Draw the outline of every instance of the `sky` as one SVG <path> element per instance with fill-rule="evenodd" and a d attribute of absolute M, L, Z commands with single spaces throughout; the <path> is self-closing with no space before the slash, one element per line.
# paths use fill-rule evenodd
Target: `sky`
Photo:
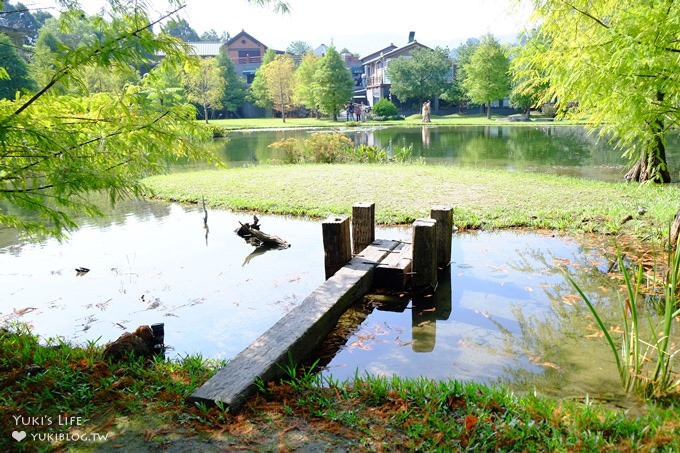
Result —
<path fill-rule="evenodd" d="M 502 42 L 514 42 L 526 22 L 530 11 L 526 6 L 518 10 L 518 0 L 335 0 L 287 0 L 291 10 L 288 14 L 274 13 L 271 7 L 260 7 L 243 0 L 185 0 L 186 7 L 179 13 L 199 35 L 212 29 L 219 35 L 227 31 L 232 37 L 243 30 L 270 48 L 284 51 L 292 41 L 304 41 L 314 48 L 322 44 L 333 45 L 339 50 L 345 48 L 362 56 L 378 51 L 392 43 L 399 47 L 407 43 L 409 32 L 413 31 L 417 41 L 430 47 L 442 46 L 453 50 L 469 38 L 479 38 L 489 32 Z M 104 0 L 81 0 L 82 4 L 88 13 L 95 14 L 104 5 Z M 162 0 L 150 0 L 153 11 L 159 14 L 167 11 L 167 2 Z M 22 0 L 25 5 L 54 4 L 53 0 Z"/>

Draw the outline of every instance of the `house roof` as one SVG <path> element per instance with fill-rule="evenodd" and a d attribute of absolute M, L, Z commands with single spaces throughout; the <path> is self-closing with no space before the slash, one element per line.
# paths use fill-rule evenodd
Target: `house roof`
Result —
<path fill-rule="evenodd" d="M 224 44 L 223 42 L 209 42 L 187 42 L 192 48 L 194 53 L 199 56 L 204 57 L 213 57 L 219 55 L 220 49 Z"/>
<path fill-rule="evenodd" d="M 266 49 L 269 47 L 265 45 L 254 37 L 243 30 L 237 34 L 233 37 L 228 40 L 227 43 L 228 46 L 236 42 L 237 40 L 245 37 L 257 44 L 261 45 Z"/>
<path fill-rule="evenodd" d="M 387 59 L 394 58 L 417 48 L 426 49 L 432 49 L 429 47 L 421 44 L 414 40 L 406 45 L 399 48 L 394 48 L 391 50 L 386 52 L 383 50 L 376 56 L 370 59 L 366 59 L 367 57 L 361 60 L 364 65 L 373 62 L 382 58 Z M 372 56 L 376 54 L 372 54 Z"/>
<path fill-rule="evenodd" d="M 397 48 L 392 42 L 391 44 L 383 49 L 377 51 L 365 56 L 364 57 L 360 59 L 362 63 L 365 63 L 374 59 L 382 54 L 388 53 Z"/>

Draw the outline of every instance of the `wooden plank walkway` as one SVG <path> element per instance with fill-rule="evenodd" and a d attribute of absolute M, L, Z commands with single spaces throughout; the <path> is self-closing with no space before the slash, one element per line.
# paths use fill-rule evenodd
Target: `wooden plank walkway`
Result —
<path fill-rule="evenodd" d="M 323 283 L 298 305 L 250 345 L 231 360 L 210 379 L 189 397 L 189 401 L 213 404 L 219 401 L 229 407 L 230 411 L 237 411 L 256 390 L 256 380 L 259 378 L 266 382 L 280 377 L 283 373 L 282 367 L 289 361 L 288 354 L 297 363 L 305 359 L 323 340 L 334 327 L 345 310 L 372 287 L 375 267 L 401 243 L 388 240 L 376 240 Z"/>

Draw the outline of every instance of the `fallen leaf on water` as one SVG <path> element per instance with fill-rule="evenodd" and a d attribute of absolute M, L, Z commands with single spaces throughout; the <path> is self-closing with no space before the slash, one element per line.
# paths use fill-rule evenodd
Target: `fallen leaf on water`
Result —
<path fill-rule="evenodd" d="M 25 307 L 27 308 L 19 309 L 13 309 L 14 313 L 20 316 L 22 316 L 33 311 L 37 309 L 36 307 Z"/>
<path fill-rule="evenodd" d="M 560 367 L 556 364 L 549 362 L 545 362 L 541 364 L 545 367 L 549 367 L 555 369 L 560 369 Z"/>
<path fill-rule="evenodd" d="M 462 346 L 466 348 L 470 348 L 469 347 L 464 340 L 460 339 L 457 343 Z"/>
<path fill-rule="evenodd" d="M 573 306 L 579 299 L 580 301 L 580 296 L 573 294 L 562 295 L 562 302 L 568 305 Z"/>

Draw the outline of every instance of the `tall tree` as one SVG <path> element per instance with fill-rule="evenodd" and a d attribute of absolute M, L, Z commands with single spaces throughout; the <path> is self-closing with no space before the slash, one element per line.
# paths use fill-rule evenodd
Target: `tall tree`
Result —
<path fill-rule="evenodd" d="M 294 72 L 295 70 L 295 63 L 291 54 L 278 55 L 272 62 L 271 62 L 264 67 L 263 72 L 264 79 L 267 83 L 268 91 L 273 108 L 281 113 L 282 121 L 285 122 L 286 118 L 286 113 L 292 108 L 295 84 Z"/>
<path fill-rule="evenodd" d="M 262 64 L 255 72 L 254 78 L 248 90 L 247 97 L 256 105 L 263 108 L 267 111 L 267 116 L 271 115 L 272 102 L 268 90 L 268 86 L 265 78 L 263 74 L 264 68 L 276 58 L 276 52 L 272 49 L 267 49 L 263 58 Z"/>
<path fill-rule="evenodd" d="M 225 86 L 224 95 L 221 102 L 222 106 L 225 111 L 233 114 L 243 105 L 245 98 L 245 81 L 237 73 L 235 66 L 228 53 L 228 49 L 226 44 L 220 47 L 220 52 L 217 58 L 217 64 L 220 69 L 223 78 L 225 82 Z"/>
<path fill-rule="evenodd" d="M 168 21 L 164 27 L 164 31 L 170 35 L 179 38 L 186 42 L 192 42 L 199 41 L 200 39 L 197 33 L 189 24 L 185 19 L 173 19 Z"/>
<path fill-rule="evenodd" d="M 452 63 L 448 55 L 448 49 L 437 48 L 433 49 L 416 49 L 410 53 L 410 57 L 402 57 L 391 61 L 387 69 L 387 74 L 391 82 L 390 91 L 403 101 L 414 99 L 420 104 L 426 99 L 432 98 L 436 99 L 445 91 L 449 84 L 448 77 L 451 73 Z"/>
<path fill-rule="evenodd" d="M 286 50 L 286 52 L 295 56 L 296 57 L 301 57 L 308 53 L 312 51 L 312 47 L 307 43 L 303 41 L 294 41 L 289 44 Z"/>
<path fill-rule="evenodd" d="M 534 4 L 541 40 L 524 46 L 522 56 L 529 71 L 539 69 L 544 75 L 550 87 L 543 100 L 557 100 L 559 114 L 588 120 L 590 128 L 613 140 L 633 165 L 626 179 L 641 181 L 670 182 L 665 150 L 665 141 L 668 130 L 680 124 L 680 47 L 678 39 L 680 27 L 680 6 L 673 0 L 644 1 L 574 0 L 567 2 L 552 0 L 535 0 Z M 577 103 L 578 108 L 567 108 Z"/>
<path fill-rule="evenodd" d="M 314 73 L 314 92 L 319 104 L 319 108 L 323 113 L 331 115 L 334 121 L 336 121 L 340 110 L 345 103 L 352 99 L 352 90 L 355 84 L 354 80 L 349 71 L 345 66 L 339 54 L 334 47 L 330 47 L 320 61 L 318 70 Z"/>
<path fill-rule="evenodd" d="M 476 49 L 479 44 L 479 39 L 471 38 L 452 51 L 453 69 L 453 78 L 452 82 L 448 87 L 446 91 L 441 98 L 456 105 L 462 106 L 466 104 L 470 101 L 465 92 L 463 85 L 465 78 L 465 72 L 464 68 L 469 62 Z"/>
<path fill-rule="evenodd" d="M 200 58 L 196 61 L 194 60 L 188 64 L 186 68 L 185 81 L 189 101 L 194 102 L 202 106 L 204 119 L 207 125 L 210 117 L 210 111 L 222 107 L 221 101 L 224 95 L 225 87 L 225 81 L 220 70 L 217 65 L 215 58 Z"/>
<path fill-rule="evenodd" d="M 465 78 L 463 82 L 463 87 L 467 95 L 475 104 L 486 104 L 487 118 L 491 119 L 491 101 L 500 100 L 509 95 L 510 89 L 509 60 L 501 44 L 492 35 L 485 35 L 468 62 L 464 66 Z"/>
<path fill-rule="evenodd" d="M 15 46 L 10 39 L 6 35 L 0 34 L 0 66 L 6 71 L 7 77 L 0 77 L 0 98 L 5 98 L 14 99 L 16 92 L 29 90 L 34 87 L 34 82 L 30 77 L 27 63 L 18 52 Z"/>
<path fill-rule="evenodd" d="M 295 88 L 295 96 L 296 102 L 311 110 L 318 111 L 318 102 L 315 95 L 314 88 L 314 75 L 318 68 L 320 62 L 320 58 L 311 52 L 307 52 L 303 57 L 298 67 L 295 72 L 296 83 Z"/>
<path fill-rule="evenodd" d="M 535 41 L 540 40 L 535 29 L 522 39 L 524 42 L 522 46 L 516 46 L 511 49 L 514 58 L 511 58 L 512 89 L 510 96 L 510 103 L 513 107 L 523 109 L 526 119 L 530 118 L 531 109 L 540 105 L 547 92 L 548 84 L 543 73 L 525 59 L 517 58 L 522 52 L 523 46 L 532 46 L 541 45 Z"/>

